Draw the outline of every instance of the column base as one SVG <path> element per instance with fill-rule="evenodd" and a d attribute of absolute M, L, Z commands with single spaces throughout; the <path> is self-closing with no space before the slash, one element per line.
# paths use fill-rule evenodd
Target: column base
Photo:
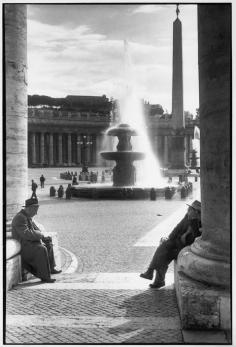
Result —
<path fill-rule="evenodd" d="M 176 293 L 181 319 L 183 329 L 206 330 L 211 329 L 231 331 L 231 307 L 230 292 L 226 289 L 221 288 L 211 285 L 204 284 L 185 275 L 179 268 L 178 264 L 175 261 L 175 283 Z"/>

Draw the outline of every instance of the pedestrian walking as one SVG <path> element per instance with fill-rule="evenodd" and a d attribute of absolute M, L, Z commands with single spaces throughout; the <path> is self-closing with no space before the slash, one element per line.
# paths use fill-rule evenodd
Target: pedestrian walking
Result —
<path fill-rule="evenodd" d="M 44 188 L 44 183 L 46 179 L 45 178 L 43 175 L 43 173 L 40 177 L 40 182 L 41 188 Z"/>
<path fill-rule="evenodd" d="M 31 198 L 37 198 L 36 193 L 37 188 L 38 186 L 36 182 L 35 183 L 33 179 L 32 181 L 31 188 L 32 189 L 32 193 Z"/>

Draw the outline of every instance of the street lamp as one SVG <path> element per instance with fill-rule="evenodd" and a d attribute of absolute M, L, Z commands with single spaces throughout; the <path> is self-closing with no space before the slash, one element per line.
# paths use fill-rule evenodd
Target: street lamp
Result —
<path fill-rule="evenodd" d="M 82 170 L 82 172 L 87 172 L 88 170 L 86 166 L 85 155 L 85 149 L 89 147 L 89 146 L 93 144 L 93 142 L 89 140 L 89 139 L 88 135 L 82 135 L 82 140 L 78 141 L 77 140 L 77 144 L 81 145 L 82 153 L 81 151 L 82 156 L 81 154 Z"/>

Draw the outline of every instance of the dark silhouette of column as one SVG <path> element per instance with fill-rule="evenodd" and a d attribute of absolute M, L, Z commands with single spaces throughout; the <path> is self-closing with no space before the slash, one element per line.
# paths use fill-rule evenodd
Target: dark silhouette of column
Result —
<path fill-rule="evenodd" d="M 45 160 L 44 154 L 45 148 L 44 134 L 43 131 L 40 135 L 40 161 L 41 165 L 43 165 Z"/>
<path fill-rule="evenodd" d="M 81 135 L 77 135 L 77 163 L 80 164 L 81 162 L 81 144 L 82 138 L 81 140 Z"/>
<path fill-rule="evenodd" d="M 53 133 L 50 133 L 49 136 L 49 164 L 51 167 L 54 163 L 53 152 L 54 154 L 53 145 Z"/>
<path fill-rule="evenodd" d="M 35 164 L 36 162 L 36 147 L 35 138 L 35 134 L 34 131 L 31 135 L 31 139 L 32 151 L 32 159 L 31 157 L 32 161 L 32 164 Z"/>
<path fill-rule="evenodd" d="M 202 294 L 199 304 L 205 313 L 205 327 L 229 328 L 230 314 L 230 298 L 229 291 L 231 280 L 230 258 L 231 250 L 231 228 L 230 224 L 231 216 L 231 208 L 230 204 L 231 192 L 230 176 L 231 166 L 231 145 L 230 141 L 231 133 L 231 31 L 231 4 L 220 4 L 206 5 L 200 4 L 198 8 L 198 34 L 199 86 L 201 145 L 201 154 L 200 158 L 201 174 L 202 229 L 202 235 L 189 247 L 184 248 L 179 255 L 177 268 L 180 273 L 184 273 L 187 277 L 201 283 L 211 285 L 210 289 L 203 287 Z M 200 316 L 193 312 L 192 317 L 188 317 L 187 322 L 196 322 Z M 191 302 L 191 298 L 183 301 L 180 296 L 181 307 Z M 187 307 L 184 316 L 192 314 L 186 312 L 191 310 Z M 186 289 L 181 293 L 187 293 Z M 191 297 L 191 291 L 187 296 Z M 197 300 L 195 296 L 195 305 Z M 208 318 L 211 313 L 212 317 Z"/>
<path fill-rule="evenodd" d="M 58 153 L 59 161 L 59 165 L 62 165 L 62 161 L 63 163 L 62 158 L 62 135 L 60 132 L 58 135 Z"/>
<path fill-rule="evenodd" d="M 71 166 L 72 160 L 72 152 L 71 139 L 71 135 L 72 134 L 68 133 L 68 138 L 67 136 L 68 144 L 68 165 Z"/>

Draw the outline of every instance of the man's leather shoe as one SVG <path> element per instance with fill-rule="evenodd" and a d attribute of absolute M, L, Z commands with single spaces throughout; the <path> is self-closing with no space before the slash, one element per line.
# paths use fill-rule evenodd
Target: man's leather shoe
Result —
<path fill-rule="evenodd" d="M 140 277 L 150 280 L 154 279 L 153 278 L 153 269 L 148 269 L 145 273 L 141 273 L 140 276 Z"/>
<path fill-rule="evenodd" d="M 165 286 L 165 281 L 160 281 L 162 282 L 153 282 L 155 283 L 148 285 L 152 288 L 160 288 L 164 286 Z"/>
<path fill-rule="evenodd" d="M 58 270 L 54 269 L 51 271 L 51 274 L 58 274 L 62 272 L 62 270 Z"/>
<path fill-rule="evenodd" d="M 53 283 L 57 280 L 55 279 L 50 278 L 48 279 L 42 279 L 40 280 L 44 283 Z"/>

